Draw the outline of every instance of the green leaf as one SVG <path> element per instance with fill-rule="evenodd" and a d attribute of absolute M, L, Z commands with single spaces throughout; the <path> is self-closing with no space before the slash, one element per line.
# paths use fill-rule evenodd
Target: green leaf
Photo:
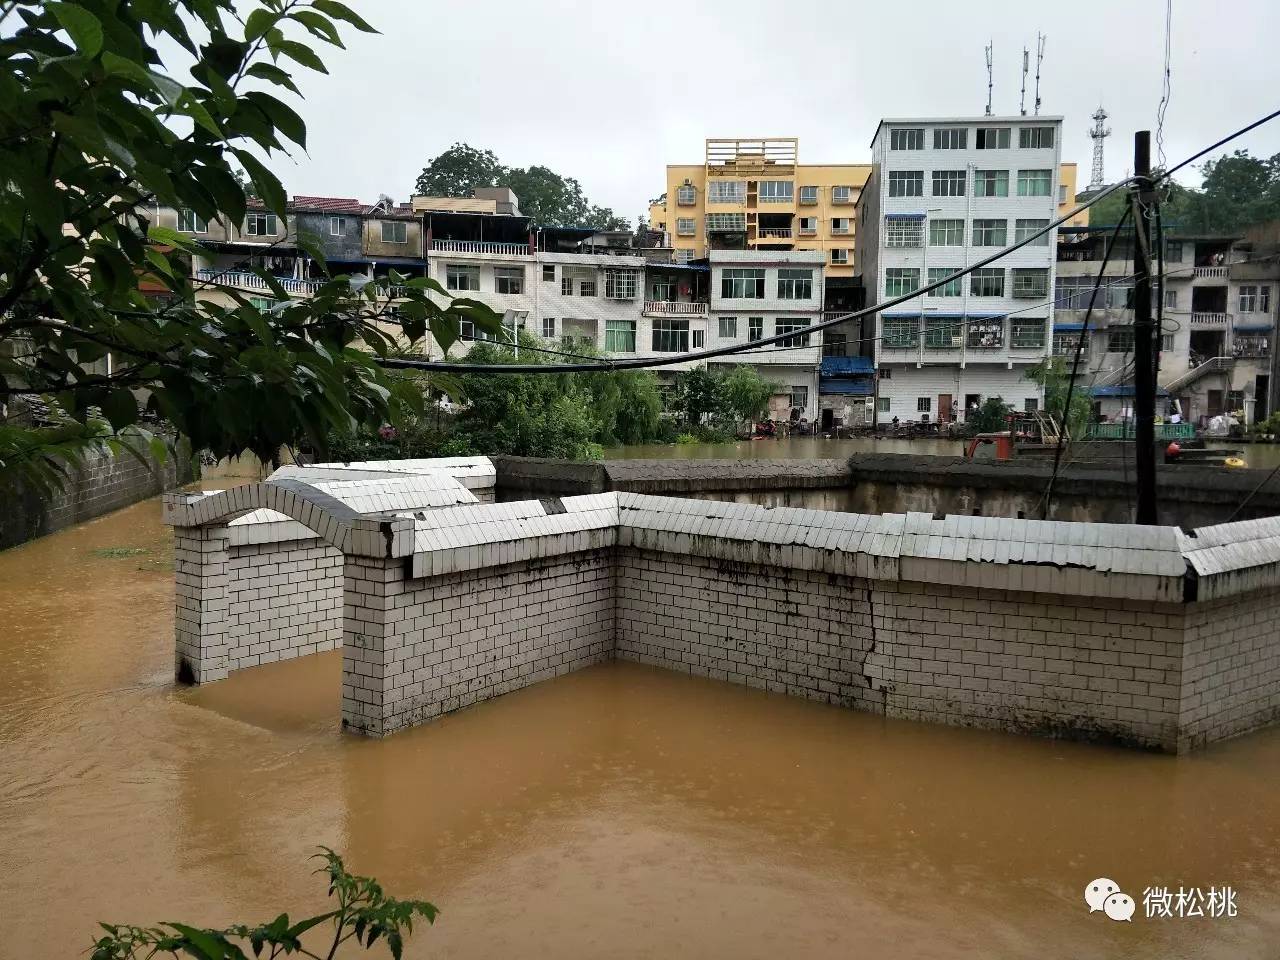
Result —
<path fill-rule="evenodd" d="M 64 30 L 69 34 L 81 54 L 90 58 L 96 56 L 102 47 L 104 34 L 102 24 L 98 18 L 80 5 L 69 2 L 54 2 L 50 1 L 44 5 L 55 17 Z"/>
<path fill-rule="evenodd" d="M 292 939 L 296 939 L 309 930 L 314 927 L 339 915 L 340 911 L 335 910 L 328 913 L 323 914 L 304 920 L 300 921 L 289 928 L 286 935 Z"/>
<path fill-rule="evenodd" d="M 245 29 L 245 40 L 252 42 L 265 35 L 276 23 L 279 18 L 279 14 L 267 9 L 261 8 L 252 11 L 247 19 Z"/>
<path fill-rule="evenodd" d="M 102 62 L 108 74 L 127 78 L 147 87 L 153 87 L 150 73 L 138 63 L 107 50 L 103 52 Z"/>
<path fill-rule="evenodd" d="M 189 91 L 180 96 L 178 105 L 175 109 L 189 117 L 199 126 L 218 138 L 222 138 L 222 132 L 217 123 L 202 103 L 198 100 Z"/>
<path fill-rule="evenodd" d="M 379 32 L 345 5 L 337 0 L 313 0 L 312 7 L 330 17 L 350 24 L 360 31 L 368 33 L 375 33 Z"/>
<path fill-rule="evenodd" d="M 311 48 L 297 41 L 279 40 L 272 45 L 273 52 L 286 56 L 298 63 L 321 73 L 327 74 L 328 72 L 322 60 Z"/>
<path fill-rule="evenodd" d="M 320 237 L 313 232 L 309 231 L 299 230 L 296 238 L 297 246 L 319 264 L 322 270 L 327 274 L 328 269 Z"/>
<path fill-rule="evenodd" d="M 339 33 L 330 20 L 317 12 L 305 10 L 298 10 L 293 13 L 294 19 L 301 23 L 314 35 L 338 47 L 343 47 Z"/>
<path fill-rule="evenodd" d="M 233 152 L 249 175 L 267 207 L 283 219 L 287 216 L 287 199 L 285 191 L 277 178 L 252 153 L 240 148 L 233 148 Z"/>
<path fill-rule="evenodd" d="M 171 228 L 159 226 L 150 226 L 147 232 L 148 240 L 154 243 L 172 246 L 191 252 L 198 252 L 200 248 L 197 242 L 189 236 Z"/>
<path fill-rule="evenodd" d="M 205 931 L 179 923 L 167 922 L 165 925 L 178 932 L 198 951 L 198 956 L 202 956 L 208 960 L 223 960 L 226 955 L 226 951 L 216 935 L 209 931 Z"/>
<path fill-rule="evenodd" d="M 277 85 L 285 87 L 295 93 L 301 95 L 290 74 L 277 66 L 263 61 L 254 64 L 246 71 L 246 75 L 268 81 Z"/>
<path fill-rule="evenodd" d="M 102 404 L 103 413 L 107 418 L 114 430 L 119 431 L 137 421 L 139 413 L 137 401 L 132 391 L 127 388 L 120 388 L 111 392 Z"/>
<path fill-rule="evenodd" d="M 305 149 L 306 145 L 306 126 L 301 117 L 293 110 L 275 97 L 260 91 L 252 91 L 244 95 L 244 99 L 258 106 L 267 116 L 273 125 L 287 137 Z"/>

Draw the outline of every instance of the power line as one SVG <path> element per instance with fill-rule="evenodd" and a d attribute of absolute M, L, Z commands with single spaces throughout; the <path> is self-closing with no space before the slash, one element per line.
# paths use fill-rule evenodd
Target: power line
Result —
<path fill-rule="evenodd" d="M 1172 0 L 1166 0 L 1166 11 L 1162 84 L 1162 95 L 1157 111 L 1157 120 L 1156 139 L 1158 158 L 1158 164 L 1162 169 L 1166 161 L 1163 133 L 1166 115 L 1171 95 L 1171 44 Z"/>
<path fill-rule="evenodd" d="M 1233 140 L 1280 116 L 1280 109 L 1269 114 L 1232 133 L 1201 150 L 1153 178 L 1153 185 L 1170 178 L 1173 174 Z"/>
<path fill-rule="evenodd" d="M 1237 507 L 1225 522 L 1231 523 L 1235 518 L 1262 488 L 1280 471 L 1280 464 L 1278 464 L 1248 495 Z"/>

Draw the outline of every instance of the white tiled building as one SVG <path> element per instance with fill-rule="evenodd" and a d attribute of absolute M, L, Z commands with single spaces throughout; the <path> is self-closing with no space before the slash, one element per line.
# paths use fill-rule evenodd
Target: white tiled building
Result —
<path fill-rule="evenodd" d="M 1061 118 L 1038 116 L 882 120 L 872 141 L 873 172 L 858 202 L 857 254 L 869 303 L 905 293 L 972 263 L 1048 224 L 1057 215 Z M 864 353 L 873 353 L 878 370 L 877 413 L 878 421 L 949 421 L 988 397 L 1000 396 L 1016 410 L 1033 410 L 1041 403 L 1041 389 L 1024 374 L 1047 355 L 1052 342 L 1055 235 L 1049 235 L 970 276 L 881 312 L 863 328 Z"/>

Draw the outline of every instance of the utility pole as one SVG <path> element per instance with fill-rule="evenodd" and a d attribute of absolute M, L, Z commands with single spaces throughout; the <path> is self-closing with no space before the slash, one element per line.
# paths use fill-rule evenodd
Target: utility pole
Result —
<path fill-rule="evenodd" d="M 1131 202 L 1136 203 L 1136 211 L 1132 219 L 1134 227 L 1134 392 L 1136 479 L 1136 523 L 1150 525 L 1157 524 L 1155 443 L 1154 432 L 1155 410 L 1155 372 L 1150 267 L 1154 258 L 1148 226 L 1148 211 L 1156 199 L 1150 176 L 1150 131 L 1136 131 L 1135 136 L 1134 171 L 1139 181 L 1130 191 Z"/>

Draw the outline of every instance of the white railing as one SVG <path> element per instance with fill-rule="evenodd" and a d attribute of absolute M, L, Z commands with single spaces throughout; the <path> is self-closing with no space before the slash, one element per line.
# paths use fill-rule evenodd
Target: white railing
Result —
<path fill-rule="evenodd" d="M 1226 278 L 1230 269 L 1226 266 L 1209 266 L 1207 267 L 1194 267 L 1194 277 L 1199 278 Z"/>
<path fill-rule="evenodd" d="M 242 271 L 226 271 L 213 268 L 201 268 L 196 271 L 196 280 L 211 284 L 271 292 L 271 287 L 263 278 L 253 273 Z M 291 278 L 276 277 L 275 280 L 290 294 L 312 294 L 321 286 L 321 282 Z"/>
<path fill-rule="evenodd" d="M 645 300 L 643 308 L 643 312 L 648 315 L 692 316 L 703 317 L 707 315 L 708 307 L 707 303 L 670 301 L 661 301 Z"/>
<path fill-rule="evenodd" d="M 758 239 L 789 239 L 793 236 L 791 228 L 760 228 L 757 233 Z"/>
<path fill-rule="evenodd" d="M 1208 326 L 1225 325 L 1229 319 L 1228 313 L 1208 312 L 1193 312 L 1191 315 L 1191 322 L 1193 326 Z"/>
<path fill-rule="evenodd" d="M 431 244 L 431 250 L 441 252 L 488 254 L 508 256 L 530 256 L 530 249 L 528 244 L 479 241 L 439 240 L 432 239 Z"/>

